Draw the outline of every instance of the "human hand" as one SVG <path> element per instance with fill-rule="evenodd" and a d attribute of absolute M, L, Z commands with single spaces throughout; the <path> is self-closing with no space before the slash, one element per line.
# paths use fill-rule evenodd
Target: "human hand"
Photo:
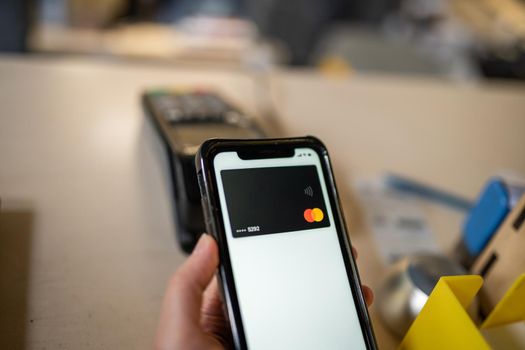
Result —
<path fill-rule="evenodd" d="M 197 349 L 201 350 L 216 349 L 225 349 L 229 344 L 229 327 L 222 309 L 222 301 L 218 289 L 217 281 L 214 275 L 219 264 L 218 248 L 214 238 L 204 233 L 191 254 L 184 263 L 174 274 L 169 281 L 162 308 L 156 339 L 156 349 L 160 350 Z"/>
<path fill-rule="evenodd" d="M 217 281 L 214 275 L 218 266 L 219 261 L 217 244 L 211 236 L 204 234 L 199 240 L 197 245 L 192 253 L 185 262 L 170 279 L 163 304 L 156 339 L 156 350 L 194 349 L 205 350 L 230 348 L 232 344 L 229 325 L 224 314 L 222 300 L 219 293 Z M 363 286 L 363 293 L 368 306 L 373 302 L 373 291 L 368 286 Z M 357 257 L 356 250 L 352 248 L 354 257 Z"/>

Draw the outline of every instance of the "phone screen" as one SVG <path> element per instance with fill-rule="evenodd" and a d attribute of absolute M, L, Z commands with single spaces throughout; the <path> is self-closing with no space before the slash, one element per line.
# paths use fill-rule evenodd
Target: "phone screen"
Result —
<path fill-rule="evenodd" d="M 293 157 L 284 158 L 243 160 L 234 152 L 219 153 L 214 159 L 214 165 L 230 258 L 238 301 L 247 344 L 250 349 L 366 349 L 365 343 L 344 262 L 319 156 L 314 150 L 307 148 L 297 148 Z"/>

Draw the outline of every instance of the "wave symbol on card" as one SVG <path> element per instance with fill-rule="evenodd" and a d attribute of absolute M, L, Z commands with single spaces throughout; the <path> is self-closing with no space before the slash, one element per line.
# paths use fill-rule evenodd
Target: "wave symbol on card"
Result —
<path fill-rule="evenodd" d="M 304 194 L 308 196 L 313 197 L 314 193 L 312 188 L 313 187 L 309 186 L 308 187 L 304 189 Z"/>

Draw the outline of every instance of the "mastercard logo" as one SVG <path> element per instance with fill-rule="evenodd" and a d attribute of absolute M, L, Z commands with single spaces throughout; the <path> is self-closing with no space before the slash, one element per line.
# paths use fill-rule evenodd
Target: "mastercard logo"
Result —
<path fill-rule="evenodd" d="M 305 210 L 303 215 L 305 220 L 310 223 L 316 222 L 320 222 L 324 219 L 324 214 L 322 210 L 318 208 L 315 208 L 311 209 L 307 209 Z"/>

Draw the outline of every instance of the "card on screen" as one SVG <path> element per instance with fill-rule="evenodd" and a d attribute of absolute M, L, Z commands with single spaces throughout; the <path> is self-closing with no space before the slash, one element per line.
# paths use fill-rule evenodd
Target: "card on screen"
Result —
<path fill-rule="evenodd" d="M 316 166 L 296 166 L 257 168 L 225 170 L 221 171 L 221 176 L 225 193 L 227 208 L 233 237 L 237 238 L 249 236 L 280 233 L 326 227 L 330 226 Z"/>

